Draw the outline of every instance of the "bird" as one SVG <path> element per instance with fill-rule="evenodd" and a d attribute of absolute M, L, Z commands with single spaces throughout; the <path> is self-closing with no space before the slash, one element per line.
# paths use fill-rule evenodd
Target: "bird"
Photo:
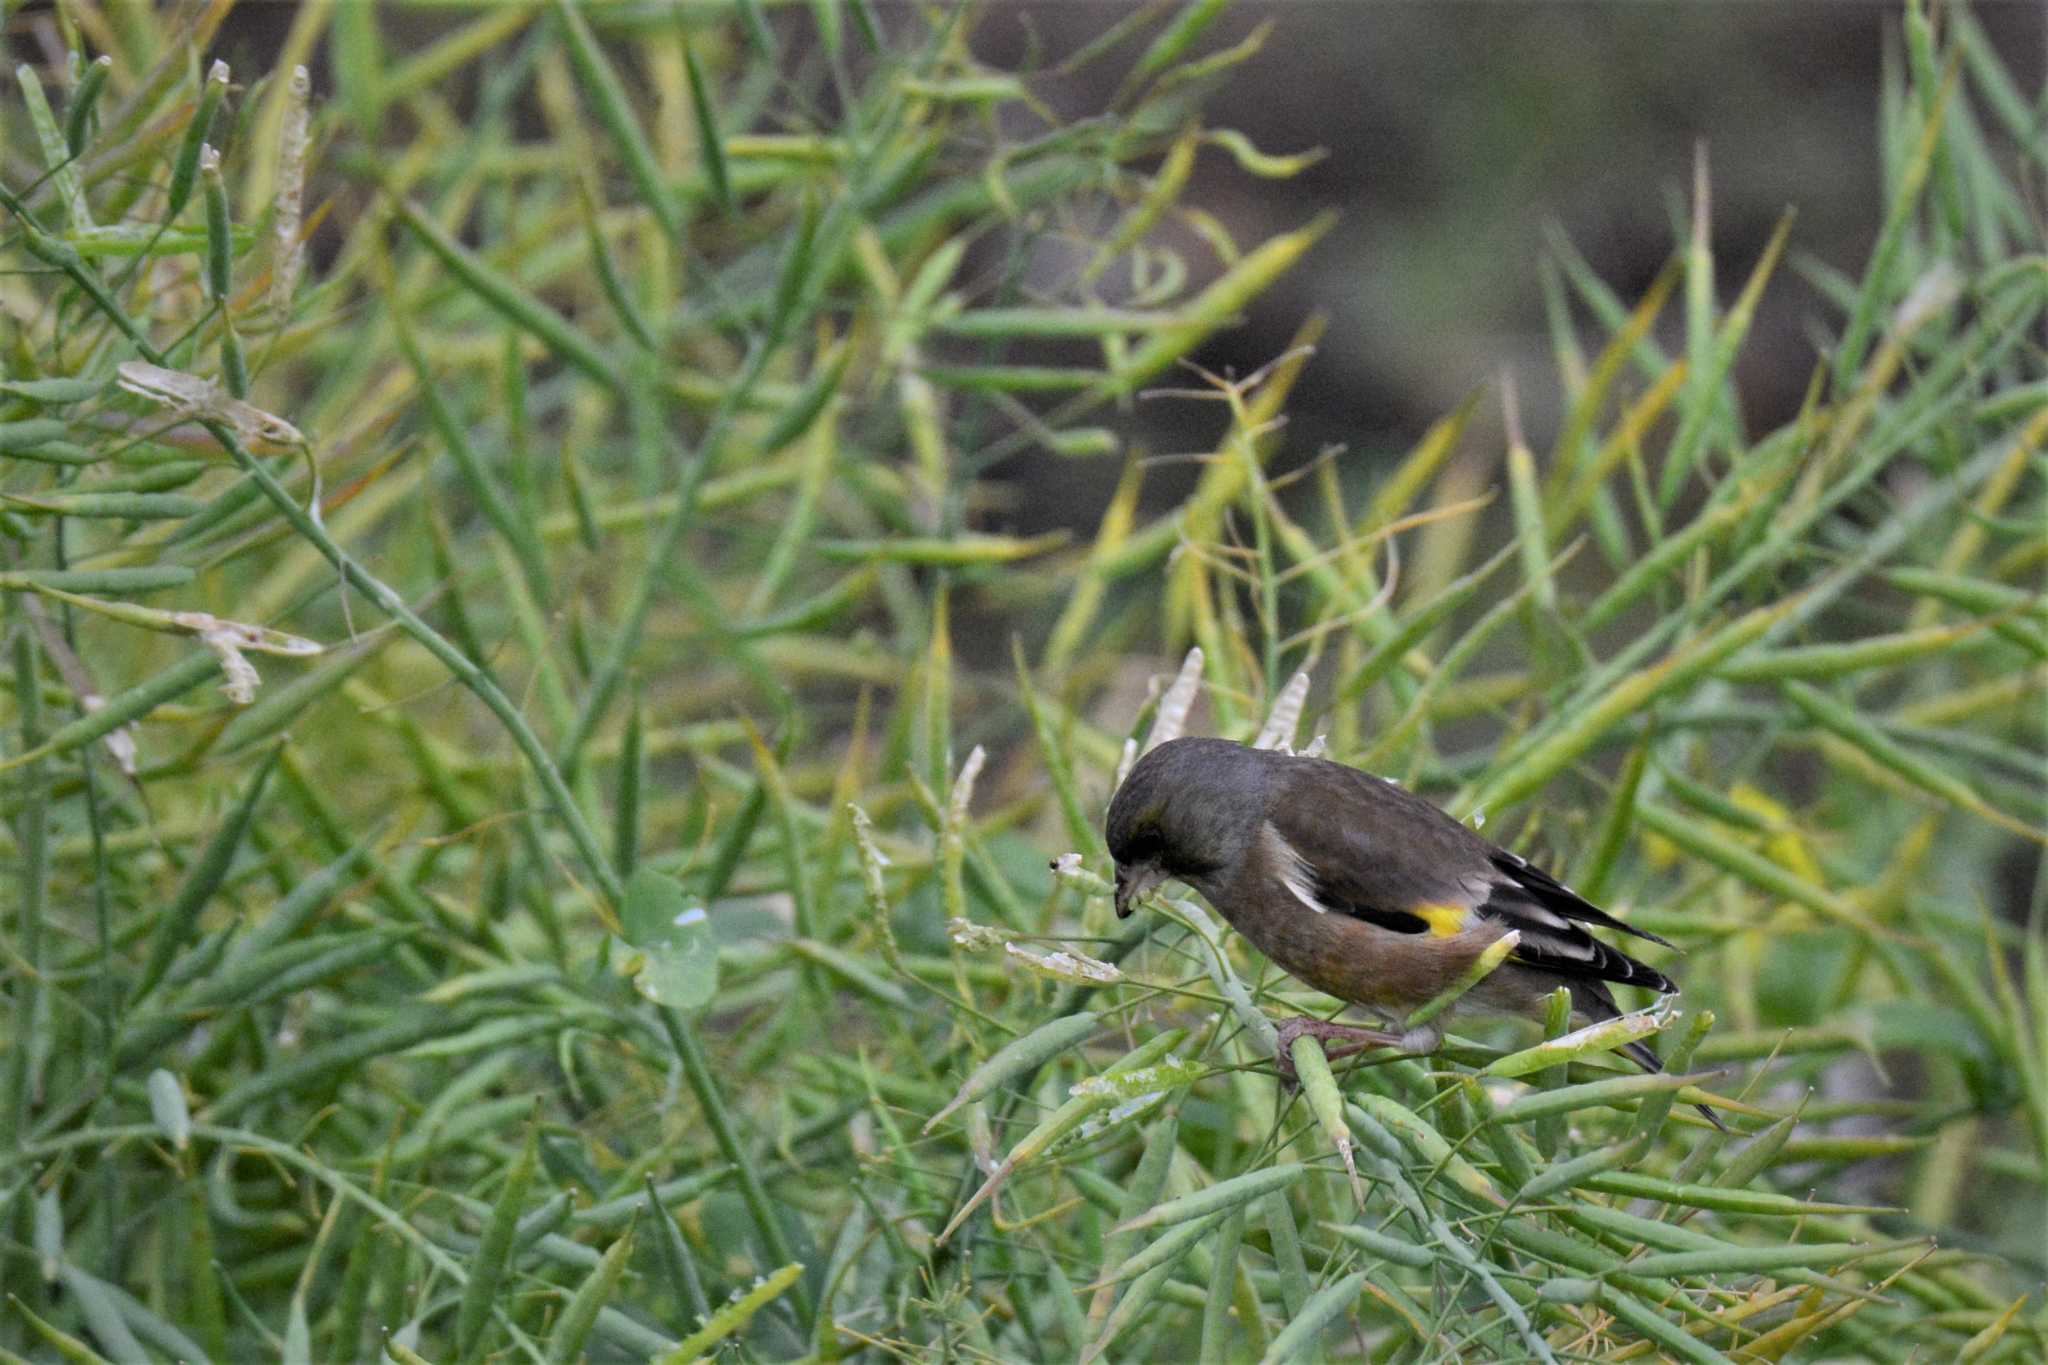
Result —
<path fill-rule="evenodd" d="M 1105 840 L 1115 864 L 1115 910 L 1122 919 L 1167 879 L 1188 884 L 1274 963 L 1318 991 L 1398 1021 L 1463 979 L 1483 950 L 1513 929 L 1520 941 L 1503 962 L 1462 997 L 1453 1009 L 1538 1016 L 1559 985 L 1569 990 L 1574 1015 L 1592 1023 L 1620 1016 L 1612 985 L 1637 986 L 1668 996 L 1678 989 L 1669 977 L 1592 935 L 1591 928 L 1615 931 L 1669 947 L 1669 941 L 1613 917 L 1528 860 L 1489 841 L 1431 803 L 1392 782 L 1328 759 L 1192 736 L 1164 741 L 1140 757 L 1113 795 L 1105 821 Z M 1444 1014 L 1397 1033 L 1297 1017 L 1281 1022 L 1276 1061 L 1286 1077 L 1292 1041 L 1303 1034 L 1350 1042 L 1345 1054 L 1376 1045 L 1425 1054 L 1442 1044 Z M 1652 1073 L 1663 1070 L 1657 1054 L 1637 1040 L 1622 1051 Z"/>

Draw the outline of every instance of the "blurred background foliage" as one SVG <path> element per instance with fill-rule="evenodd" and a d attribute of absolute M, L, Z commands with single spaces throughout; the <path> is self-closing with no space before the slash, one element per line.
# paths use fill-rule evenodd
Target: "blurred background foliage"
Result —
<path fill-rule="evenodd" d="M 1818 9 L 791 3 L 70 4 L 9 9 L 0 452 L 7 1015 L 0 1081 L 0 1347 L 32 1359 L 921 1358 L 2038 1359 L 2048 1344 L 2048 946 L 2043 946 L 2044 486 L 2043 25 L 2032 6 Z M 1408 783 L 1682 947 L 1683 1006 L 1589 1035 L 1466 1024 L 1440 1057 L 1331 1063 L 1309 1043 L 1298 1093 L 1273 1079 L 1272 1017 L 1335 1007 L 1275 973 L 1186 900 L 1117 923 L 1104 894 L 1099 812 L 1137 749 L 1183 728 L 1326 751 Z M 1610 1048 L 1656 1031 L 1668 1078 L 1621 1071 Z M 1738 1131 L 1716 1133 L 1685 1102 L 1708 1094 Z"/>

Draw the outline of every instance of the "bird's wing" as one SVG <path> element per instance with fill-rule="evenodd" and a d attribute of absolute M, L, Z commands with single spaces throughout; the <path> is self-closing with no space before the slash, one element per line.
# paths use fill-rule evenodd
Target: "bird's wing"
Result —
<path fill-rule="evenodd" d="M 1583 925 L 1592 923 L 1619 928 L 1662 943 L 1662 939 L 1616 921 L 1510 853 L 1494 851 L 1496 865 L 1511 859 L 1524 872 L 1542 880 L 1534 883 L 1508 872 L 1491 881 L 1485 898 L 1476 907 L 1477 914 L 1520 931 L 1521 938 L 1512 958 L 1573 978 L 1642 986 L 1667 994 L 1677 989 L 1667 976 L 1593 936 Z M 1573 902 L 1569 908 L 1560 903 L 1563 897 Z"/>
<path fill-rule="evenodd" d="M 1282 847 L 1276 861 L 1289 888 L 1312 909 L 1345 914 L 1396 932 L 1450 937 L 1463 931 L 1487 894 L 1488 844 L 1434 806 L 1382 779 L 1325 760 L 1293 759 L 1269 801 L 1268 820 L 1272 835 Z"/>
<path fill-rule="evenodd" d="M 1619 931 L 1669 947 L 1676 946 L 1657 934 L 1635 927 L 1615 918 L 1592 904 L 1554 877 L 1514 853 L 1490 846 L 1491 861 L 1497 873 L 1508 882 L 1547 909 L 1567 919 Z"/>
<path fill-rule="evenodd" d="M 1530 863 L 1491 844 L 1428 802 L 1391 783 L 1337 764 L 1316 761 L 1283 787 L 1269 811 L 1269 822 L 1285 853 L 1277 860 L 1289 889 L 1311 909 L 1350 915 L 1394 932 L 1452 937 L 1468 930 L 1476 917 L 1521 931 L 1513 960 L 1572 978 L 1644 986 L 1667 994 L 1676 988 L 1663 974 L 1592 936 L 1585 925 L 1617 929 L 1661 943 L 1665 940 L 1617 921 Z"/>

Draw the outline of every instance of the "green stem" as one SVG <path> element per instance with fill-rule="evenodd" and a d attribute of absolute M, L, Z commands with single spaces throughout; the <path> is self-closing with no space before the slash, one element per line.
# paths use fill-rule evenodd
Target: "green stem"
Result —
<path fill-rule="evenodd" d="M 733 1166 L 743 1200 L 747 1205 L 772 1264 L 768 1269 L 797 1262 L 751 1156 L 740 1140 L 699 1039 L 678 1011 L 664 1007 L 657 1010 L 722 1155 Z M 809 1320 L 812 1310 L 809 1289 L 801 1280 L 790 1290 L 802 1318 Z"/>
<path fill-rule="evenodd" d="M 21 778 L 25 798 L 16 817 L 17 868 L 19 896 L 13 921 L 14 949 L 19 969 L 13 980 L 13 1032 L 9 1062 L 7 1113 L 1 1120 L 0 1137 L 9 1148 L 21 1138 L 31 1106 L 35 1049 L 34 1032 L 44 971 L 43 930 L 48 864 L 47 793 L 41 762 L 28 765 Z M 14 685 L 22 751 L 33 751 L 41 737 L 42 719 L 38 652 L 32 629 L 24 622 L 14 641 Z"/>
<path fill-rule="evenodd" d="M 759 380 L 775 348 L 765 343 L 757 346 L 706 427 L 696 456 L 683 476 L 674 511 L 662 527 L 635 584 L 613 642 L 585 689 L 584 699 L 561 753 L 562 766 L 572 772 L 577 769 L 582 751 L 615 697 L 640 642 L 647 614 L 660 591 L 671 585 L 670 567 L 688 530 L 694 525 L 702 484 L 714 463 L 732 421 Z M 714 614 L 706 622 L 715 632 L 723 629 Z M 701 610 L 714 613 L 714 607 L 700 603 Z"/>

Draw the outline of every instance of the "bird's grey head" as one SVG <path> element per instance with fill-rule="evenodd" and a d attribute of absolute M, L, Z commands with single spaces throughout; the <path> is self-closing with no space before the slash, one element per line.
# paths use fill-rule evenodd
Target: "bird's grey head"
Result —
<path fill-rule="evenodd" d="M 1128 916 L 1139 899 L 1165 879 L 1180 879 L 1205 892 L 1207 882 L 1240 862 L 1264 817 L 1268 788 L 1267 753 L 1223 739 L 1185 738 L 1163 743 L 1139 760 L 1112 799 L 1105 824 L 1106 843 L 1116 864 L 1116 909 L 1120 918 Z"/>

